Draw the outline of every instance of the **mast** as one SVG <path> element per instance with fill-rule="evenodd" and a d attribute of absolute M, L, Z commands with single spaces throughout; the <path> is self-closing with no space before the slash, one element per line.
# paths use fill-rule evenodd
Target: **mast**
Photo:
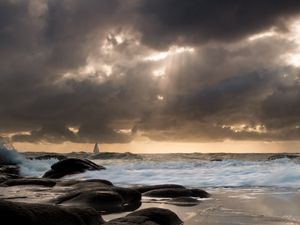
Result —
<path fill-rule="evenodd" d="M 98 148 L 98 143 L 95 143 L 95 144 L 94 148 L 93 153 L 96 154 L 100 153 L 99 146 Z"/>

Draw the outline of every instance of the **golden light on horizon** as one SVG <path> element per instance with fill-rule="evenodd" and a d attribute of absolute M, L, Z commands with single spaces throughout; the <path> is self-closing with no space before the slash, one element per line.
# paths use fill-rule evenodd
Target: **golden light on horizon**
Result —
<path fill-rule="evenodd" d="M 147 140 L 149 141 L 133 141 L 127 144 L 100 144 L 104 152 L 126 152 L 150 154 L 165 153 L 209 153 L 265 153 L 288 152 L 297 152 L 297 149 L 300 149 L 300 141 L 291 141 L 287 142 L 283 141 L 266 142 L 260 141 L 237 141 L 229 140 L 221 142 L 194 143 L 178 142 L 157 142 Z M 21 152 L 31 151 L 34 152 L 58 152 L 62 153 L 83 151 L 86 152 L 93 152 L 94 143 L 86 143 L 86 144 L 66 142 L 60 144 L 38 143 L 25 143 L 17 142 L 13 144 L 16 149 Z"/>

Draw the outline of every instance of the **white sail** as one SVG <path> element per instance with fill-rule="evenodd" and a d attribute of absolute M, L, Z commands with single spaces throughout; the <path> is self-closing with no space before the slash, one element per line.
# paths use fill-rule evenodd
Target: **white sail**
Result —
<path fill-rule="evenodd" d="M 93 153 L 97 154 L 98 153 L 100 152 L 98 145 L 98 143 L 96 143 L 94 147 Z"/>

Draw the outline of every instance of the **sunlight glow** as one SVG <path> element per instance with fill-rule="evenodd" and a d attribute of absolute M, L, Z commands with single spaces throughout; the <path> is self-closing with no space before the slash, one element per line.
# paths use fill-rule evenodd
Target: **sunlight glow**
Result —
<path fill-rule="evenodd" d="M 112 66 L 108 65 L 107 66 L 106 64 L 102 66 L 102 69 L 104 73 L 108 76 L 110 76 L 112 73 Z"/>
<path fill-rule="evenodd" d="M 223 125 L 222 128 L 229 128 L 231 130 L 236 133 L 243 132 L 249 132 L 262 133 L 266 133 L 266 129 L 264 125 L 259 125 L 251 126 L 244 124 L 239 124 L 237 125 Z"/>
<path fill-rule="evenodd" d="M 292 35 L 289 38 L 290 41 L 295 43 L 297 44 L 297 48 L 292 52 L 289 52 L 289 53 L 282 56 L 282 58 L 288 65 L 296 67 L 300 67 L 300 21 L 298 20 L 292 24 L 290 30 L 292 31 Z"/>
<path fill-rule="evenodd" d="M 161 77 L 165 75 L 166 73 L 166 68 L 164 67 L 162 67 L 153 71 L 153 75 L 157 77 Z"/>
<path fill-rule="evenodd" d="M 157 95 L 157 99 L 160 101 L 163 101 L 164 99 L 165 98 L 161 95 Z"/>
<path fill-rule="evenodd" d="M 71 126 L 67 128 L 69 129 L 69 130 L 75 134 L 79 132 L 79 127 L 73 127 Z"/>
<path fill-rule="evenodd" d="M 253 41 L 261 39 L 268 37 L 275 36 L 276 34 L 276 32 L 272 31 L 268 31 L 270 32 L 266 32 L 255 34 L 253 35 L 248 38 L 249 41 Z"/>
<path fill-rule="evenodd" d="M 171 56 L 183 53 L 192 53 L 196 50 L 194 48 L 190 47 L 183 47 L 173 46 L 167 51 L 163 52 L 159 52 L 151 55 L 144 58 L 144 61 L 160 61 L 165 59 Z"/>

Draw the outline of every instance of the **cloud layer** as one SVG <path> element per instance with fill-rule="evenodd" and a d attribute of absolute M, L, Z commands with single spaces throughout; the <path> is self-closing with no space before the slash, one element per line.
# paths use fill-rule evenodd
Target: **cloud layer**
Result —
<path fill-rule="evenodd" d="M 300 46 L 297 39 L 300 35 L 296 22 L 300 12 L 300 2 L 296 0 L 279 1 L 275 0 L 259 1 L 232 0 L 228 1 L 202 0 L 181 1 L 169 0 L 92 0 L 88 1 L 74 0 L 6 0 L 0 2 L 0 133 L 12 136 L 12 141 L 27 142 L 38 142 L 43 141 L 57 143 L 68 141 L 86 143 L 94 142 L 109 143 L 128 143 L 140 134 L 159 141 L 221 141 L 226 139 L 243 140 L 294 140 L 300 138 L 300 108 L 299 69 L 296 63 Z"/>

